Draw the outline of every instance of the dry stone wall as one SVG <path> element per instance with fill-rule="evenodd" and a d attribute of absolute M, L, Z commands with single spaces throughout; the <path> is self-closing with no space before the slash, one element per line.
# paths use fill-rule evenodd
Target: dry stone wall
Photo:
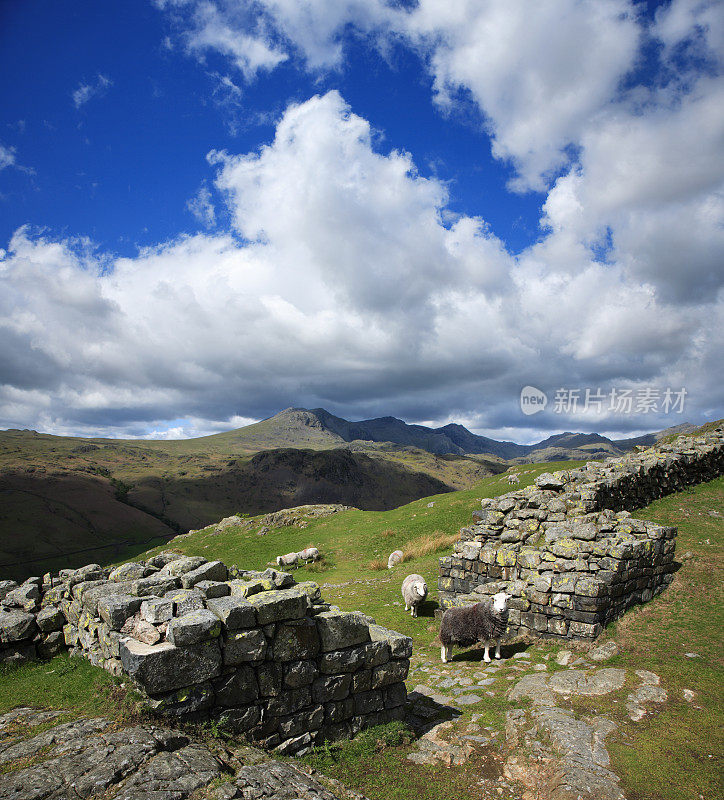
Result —
<path fill-rule="evenodd" d="M 483 596 L 504 590 L 513 595 L 510 605 L 509 635 L 532 635 L 544 637 L 595 638 L 604 626 L 635 604 L 646 602 L 664 589 L 673 578 L 676 529 L 633 518 L 630 512 L 662 496 L 721 475 L 724 470 L 724 428 L 719 428 L 699 437 L 679 437 L 676 441 L 605 462 L 590 462 L 582 468 L 541 474 L 533 485 L 493 499 L 483 499 L 481 510 L 473 512 L 473 525 L 464 528 L 451 556 L 440 559 L 439 589 L 442 608 L 479 602 Z"/>
<path fill-rule="evenodd" d="M 66 647 L 115 674 L 130 676 L 158 715 L 189 720 L 213 720 L 264 747 L 288 754 L 302 752 L 317 742 L 350 737 L 366 727 L 402 717 L 406 695 L 405 685 L 412 648 L 412 639 L 383 628 L 360 612 L 346 613 L 322 601 L 319 587 L 312 582 L 296 583 L 291 575 L 271 569 L 261 572 L 228 569 L 222 562 L 164 552 L 146 562 L 128 563 L 110 571 L 94 564 L 42 578 L 29 578 L 21 587 L 8 581 L 0 583 L 0 660 L 9 662 L 54 655 Z"/>

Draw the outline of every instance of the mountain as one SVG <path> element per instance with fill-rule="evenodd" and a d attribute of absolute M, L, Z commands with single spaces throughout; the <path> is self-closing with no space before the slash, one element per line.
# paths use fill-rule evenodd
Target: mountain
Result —
<path fill-rule="evenodd" d="M 280 447 L 308 447 L 319 449 L 342 447 L 351 443 L 391 443 L 404 447 L 414 447 L 436 455 L 489 455 L 515 462 L 595 458 L 621 455 L 639 445 L 652 445 L 662 436 L 694 430 L 694 426 L 686 423 L 667 430 L 630 439 L 612 440 L 596 433 L 563 432 L 531 445 L 522 445 L 508 441 L 500 441 L 474 434 L 462 425 L 453 423 L 437 428 L 407 423 L 400 419 L 390 416 L 351 422 L 336 416 L 321 408 L 311 409 L 289 408 L 261 422 L 230 432 L 194 440 L 199 443 L 214 441 L 232 443 L 244 449 Z"/>

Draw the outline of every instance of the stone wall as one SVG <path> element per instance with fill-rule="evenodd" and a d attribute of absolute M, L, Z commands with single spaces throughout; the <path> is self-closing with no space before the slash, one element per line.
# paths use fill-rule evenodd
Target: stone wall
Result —
<path fill-rule="evenodd" d="M 230 570 L 221 562 L 164 553 L 145 562 L 133 562 L 109 571 L 96 564 L 28 580 L 20 587 L 8 581 L 0 582 L 0 660 L 8 662 L 53 655 L 67 647 L 113 673 L 130 675 L 156 714 L 190 720 L 213 720 L 267 748 L 290 754 L 302 752 L 315 743 L 349 737 L 366 727 L 402 717 L 406 695 L 405 684 L 412 648 L 412 639 L 382 628 L 361 613 L 345 613 L 322 601 L 317 584 L 295 582 L 291 575 L 271 569 L 261 572 Z"/>
<path fill-rule="evenodd" d="M 719 428 L 699 437 L 680 437 L 672 444 L 664 444 L 617 459 L 587 463 L 583 468 L 540 474 L 534 485 L 482 502 L 482 509 L 473 513 L 473 525 L 464 528 L 451 556 L 440 559 L 439 589 L 442 608 L 479 602 L 483 596 L 504 590 L 514 595 L 510 603 L 509 634 L 594 639 L 604 626 L 635 604 L 646 602 L 664 589 L 673 578 L 676 529 L 633 518 L 630 511 L 690 485 L 713 479 L 724 471 L 724 428 Z"/>

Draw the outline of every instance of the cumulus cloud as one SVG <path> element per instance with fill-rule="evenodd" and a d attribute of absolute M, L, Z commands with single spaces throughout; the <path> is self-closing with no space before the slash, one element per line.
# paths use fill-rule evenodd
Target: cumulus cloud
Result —
<path fill-rule="evenodd" d="M 358 418 L 391 412 L 410 419 L 447 421 L 459 415 L 483 428 L 505 430 L 519 421 L 518 394 L 525 383 L 551 391 L 559 386 L 664 385 L 687 383 L 695 416 L 721 404 L 721 370 L 715 354 L 722 343 L 711 320 L 722 316 L 722 297 L 707 298 L 709 313 L 672 305 L 634 277 L 625 259 L 600 264 L 585 247 L 575 253 L 577 269 L 551 261 L 540 244 L 514 259 L 482 219 L 461 216 L 449 223 L 447 188 L 436 179 L 420 175 L 409 153 L 376 149 L 368 121 L 354 114 L 338 93 L 332 92 L 289 107 L 279 121 L 274 139 L 257 151 L 241 155 L 213 152 L 209 156 L 233 223 L 234 231 L 182 237 L 144 250 L 135 258 L 102 258 L 86 241 L 58 241 L 24 228 L 16 233 L 0 263 L 0 352 L 5 353 L 0 390 L 0 421 L 4 426 L 68 430 L 113 430 L 127 434 L 174 429 L 206 432 L 235 418 L 257 419 L 289 405 L 325 407 Z M 590 426 L 623 430 L 641 427 L 641 420 L 589 418 Z M 562 426 L 550 413 L 537 419 L 541 428 Z M 651 416 L 650 428 L 663 427 L 673 420 Z"/>
<path fill-rule="evenodd" d="M 88 83 L 82 82 L 71 94 L 76 109 L 81 107 L 95 97 L 101 96 L 113 85 L 113 81 L 106 76 L 99 73 L 94 81 Z"/>

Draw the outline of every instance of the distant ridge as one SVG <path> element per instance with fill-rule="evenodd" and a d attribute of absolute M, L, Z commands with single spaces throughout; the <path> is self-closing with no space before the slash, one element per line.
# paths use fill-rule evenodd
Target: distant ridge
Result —
<path fill-rule="evenodd" d="M 581 459 L 621 455 L 639 445 L 651 445 L 663 436 L 693 430 L 695 426 L 685 423 L 666 430 L 628 439 L 612 440 L 596 433 L 566 432 L 553 435 L 533 445 L 523 445 L 508 441 L 500 441 L 474 434 L 461 424 L 453 423 L 437 428 L 407 423 L 395 417 L 388 416 L 352 422 L 334 415 L 322 408 L 309 409 L 292 407 L 260 422 L 223 434 L 217 434 L 199 441 L 225 438 L 244 448 L 255 449 L 278 447 L 308 447 L 322 449 L 341 447 L 353 443 L 392 443 L 402 447 L 413 447 L 438 455 L 492 455 L 506 460 L 525 461 L 534 457 L 538 460 Z"/>

